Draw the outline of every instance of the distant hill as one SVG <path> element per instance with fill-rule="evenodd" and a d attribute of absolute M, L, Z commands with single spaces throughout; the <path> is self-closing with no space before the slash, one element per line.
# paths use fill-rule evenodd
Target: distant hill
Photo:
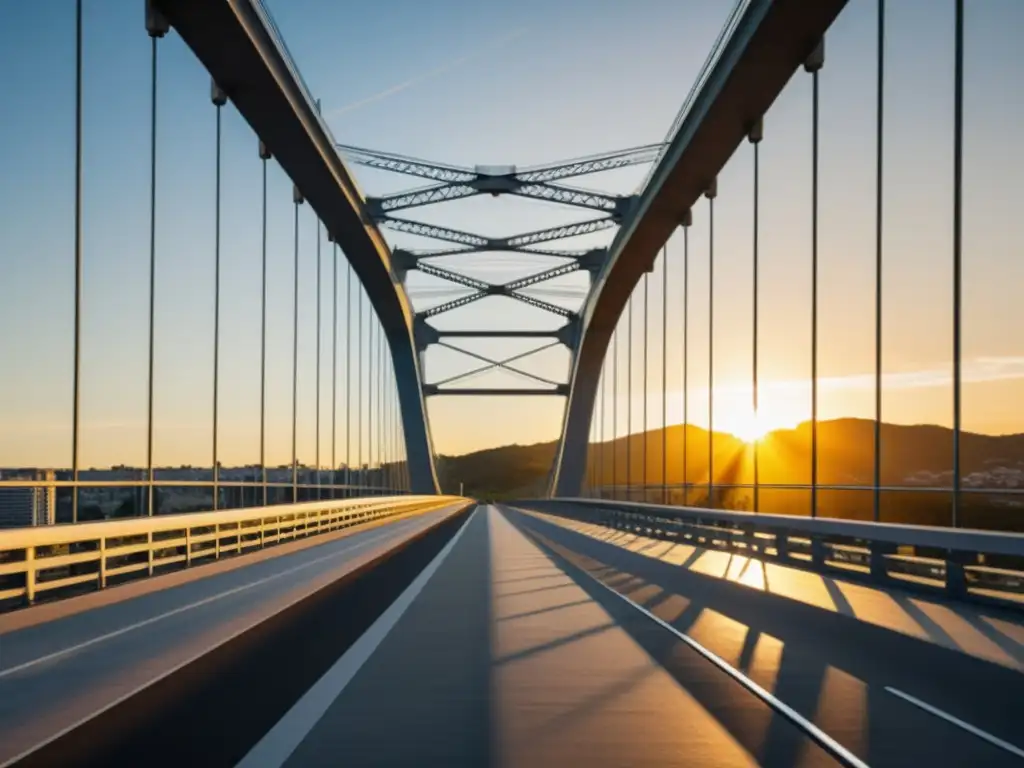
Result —
<path fill-rule="evenodd" d="M 686 479 L 688 483 L 707 483 L 709 432 L 696 426 L 673 425 L 664 432 L 660 429 L 591 446 L 590 469 L 592 480 L 602 485 L 626 484 L 627 453 L 633 485 L 641 484 L 646 446 L 647 484 L 658 487 L 663 481 L 662 456 L 667 454 L 665 481 L 669 486 L 682 484 L 685 433 Z M 544 492 L 557 445 L 552 442 L 524 446 L 512 445 L 438 460 L 444 490 L 456 492 L 461 481 L 467 495 L 500 498 L 533 496 Z M 952 476 L 952 430 L 939 426 L 882 424 L 881 482 L 882 486 L 949 487 Z M 818 422 L 818 484 L 847 486 L 868 485 L 873 482 L 874 448 L 874 422 L 853 418 Z M 1006 488 L 1024 487 L 1024 434 L 997 436 L 963 433 L 961 439 L 961 460 L 965 487 Z M 810 483 L 811 429 L 807 422 L 794 429 L 773 431 L 761 440 L 757 451 L 760 483 L 799 484 Z M 906 493 L 883 493 L 883 519 L 941 524 L 949 515 L 948 494 Z M 714 433 L 714 471 L 716 483 L 753 483 L 753 448 L 728 433 Z M 819 491 L 820 513 L 866 519 L 871 515 L 872 495 L 870 491 Z M 802 514 L 808 509 L 809 495 L 805 490 L 761 490 L 760 510 Z M 995 507 L 1024 518 L 1024 498 L 964 495 L 964 511 Z M 751 492 L 740 489 L 717 496 L 715 504 L 741 509 L 752 508 Z M 981 517 L 966 524 L 990 527 Z M 686 502 L 699 503 L 707 500 L 693 496 Z M 674 503 L 682 502 L 681 495 L 670 499 Z"/>
<path fill-rule="evenodd" d="M 440 456 L 437 463 L 443 491 L 454 493 L 458 492 L 460 482 L 464 484 L 464 494 L 476 497 L 517 497 L 533 496 L 543 493 L 555 456 L 556 442 L 550 442 L 523 446 L 513 445 L 479 451 L 455 457 Z"/>

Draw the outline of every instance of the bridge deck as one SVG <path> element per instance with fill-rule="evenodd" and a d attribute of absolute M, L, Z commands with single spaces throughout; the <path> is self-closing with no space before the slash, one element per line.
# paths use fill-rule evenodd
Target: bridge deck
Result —
<path fill-rule="evenodd" d="M 658 663 L 644 646 L 650 633 L 664 631 L 611 596 L 587 590 L 494 508 L 478 508 L 446 556 L 443 552 L 419 582 L 396 605 L 368 634 L 373 639 L 359 650 L 355 645 L 249 754 L 241 766 L 376 765 L 515 766 L 733 766 L 758 764 L 755 754 L 781 765 L 800 755 L 804 765 L 831 765 L 836 763 L 806 735 L 692 651 L 680 650 L 671 664 Z M 773 733 L 771 754 L 756 748 L 756 733 L 769 728 Z"/>
<path fill-rule="evenodd" d="M 848 583 L 825 575 L 773 565 L 687 545 L 636 537 L 554 516 L 512 510 L 510 517 L 571 568 L 583 570 L 722 658 L 842 744 L 871 767 L 917 765 L 1020 765 L 1024 752 L 1020 731 L 1024 685 L 1021 662 L 1024 651 L 1024 615 L 914 595 L 906 592 Z M 668 658 L 673 652 L 662 647 L 659 658 Z"/>
<path fill-rule="evenodd" d="M 248 555 L 132 583 L 91 594 L 0 616 L 0 765 L 100 711 L 184 663 L 334 581 L 448 516 L 461 504 L 433 512 L 299 540 Z"/>
<path fill-rule="evenodd" d="M 232 655 L 203 667 L 213 691 L 227 696 L 220 705 L 206 704 L 204 688 L 177 702 L 155 696 L 158 738 L 133 735 L 146 761 L 159 743 L 164 764 L 183 764 L 200 754 L 216 765 L 305 767 L 322 765 L 603 766 L 836 765 L 836 752 L 849 751 L 849 765 L 1017 765 L 1024 756 L 1018 734 L 1024 683 L 1013 649 L 1024 646 L 1011 615 L 985 625 L 1001 632 L 1002 663 L 880 621 L 886 599 L 934 634 L 935 610 L 894 591 L 879 590 L 868 619 L 840 609 L 844 585 L 806 571 L 786 587 L 755 589 L 699 565 L 708 553 L 693 548 L 674 555 L 665 541 L 604 540 L 600 531 L 560 518 L 506 508 L 478 507 L 463 526 L 455 506 L 320 543 L 311 538 L 301 551 L 225 561 L 197 579 L 201 569 L 0 617 L 0 765 L 257 622 L 277 623 L 293 605 L 427 527 L 446 519 L 405 562 L 408 577 L 398 583 L 397 571 L 290 621 L 295 630 L 268 639 L 265 656 L 247 656 L 245 681 L 220 665 Z M 148 707 L 145 692 L 99 717 L 111 728 L 76 729 L 62 754 L 80 757 L 95 735 L 116 742 L 132 730 L 131 715 Z M 181 725 L 189 701 L 227 746 L 219 752 L 195 739 L 185 752 L 168 748 L 197 725 Z M 318 646 L 347 633 L 352 634 L 287 692 L 285 682 L 297 678 L 286 659 L 313 656 Z M 817 578 L 837 606 L 799 596 Z M 730 669 L 717 667 L 684 639 L 683 634 L 718 656 Z M 42 750 L 33 765 L 67 764 Z M 106 765 L 104 754 L 100 747 L 88 765 Z M 380 606 L 362 622 L 357 614 L 370 604 Z M 849 593 L 847 598 L 858 611 L 866 598 Z"/>

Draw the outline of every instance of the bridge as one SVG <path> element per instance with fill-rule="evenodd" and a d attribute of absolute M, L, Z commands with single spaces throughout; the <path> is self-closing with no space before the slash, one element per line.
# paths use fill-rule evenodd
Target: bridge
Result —
<path fill-rule="evenodd" d="M 1018 333 L 1021 237 L 1021 9 L 1010 3 L 742 0 L 709 16 L 686 3 L 707 55 L 667 132 L 615 148 L 582 144 L 576 156 L 490 166 L 349 140 L 348 109 L 325 108 L 284 31 L 264 0 L 65 1 L 0 7 L 0 201 L 0 766 L 407 766 L 1019 765 L 1024 758 L 1024 486 Z M 541 422 L 550 401 L 562 416 L 546 444 L 501 448 Z M 458 456 L 456 434 L 487 432 L 486 453 Z M 467 56 L 354 105 L 379 101 L 469 60 Z M 529 223 L 509 234 L 495 206 L 519 204 Z M 387 186 L 411 175 L 417 188 Z"/>

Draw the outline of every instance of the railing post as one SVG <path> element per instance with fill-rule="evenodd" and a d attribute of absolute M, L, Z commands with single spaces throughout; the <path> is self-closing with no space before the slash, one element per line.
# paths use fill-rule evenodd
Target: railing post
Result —
<path fill-rule="evenodd" d="M 220 560 L 220 528 L 219 523 L 214 523 L 214 533 L 215 555 L 215 559 Z"/>
<path fill-rule="evenodd" d="M 192 544 L 191 527 L 186 525 L 185 532 L 185 562 L 186 568 L 190 567 L 192 562 Z"/>
<path fill-rule="evenodd" d="M 30 605 L 34 603 L 36 590 L 36 579 L 35 546 L 27 546 L 25 550 L 25 578 L 26 602 Z"/>
<path fill-rule="evenodd" d="M 885 583 L 889 580 L 887 555 L 892 553 L 894 546 L 885 542 L 869 541 L 869 568 L 871 580 L 876 583 Z"/>
<path fill-rule="evenodd" d="M 147 572 L 149 576 L 152 576 L 154 571 L 154 562 L 153 539 L 153 534 L 151 531 L 147 533 L 147 542 L 148 546 L 147 553 Z"/>
<path fill-rule="evenodd" d="M 779 560 L 784 562 L 790 560 L 789 550 L 788 533 L 775 529 L 773 533 L 775 541 L 776 557 Z"/>
<path fill-rule="evenodd" d="M 107 585 L 107 566 L 106 539 L 102 535 L 99 539 L 99 558 L 98 585 L 99 589 L 104 589 Z"/>
<path fill-rule="evenodd" d="M 824 541 L 818 536 L 811 533 L 811 548 L 812 564 L 817 570 L 825 567 L 827 556 L 827 550 Z"/>
<path fill-rule="evenodd" d="M 968 587 L 964 565 L 966 559 L 964 553 L 952 550 L 947 552 L 945 563 L 946 576 L 945 585 L 947 596 L 958 599 L 967 597 Z"/>
<path fill-rule="evenodd" d="M 753 527 L 749 525 L 744 525 L 742 530 L 746 552 L 748 557 L 759 554 L 759 542 L 755 534 Z"/>

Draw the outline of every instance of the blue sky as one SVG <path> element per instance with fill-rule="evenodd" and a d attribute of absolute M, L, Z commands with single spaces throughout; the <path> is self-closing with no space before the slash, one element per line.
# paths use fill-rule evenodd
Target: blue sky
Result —
<path fill-rule="evenodd" d="M 320 0 L 269 0 L 268 5 L 339 141 L 456 164 L 533 164 L 662 140 L 730 8 L 725 0 L 610 2 L 384 2 L 354 6 Z M 6 116 L 0 123 L 0 361 L 0 464 L 68 464 L 70 452 L 74 3 L 66 0 L 0 6 L 0 98 Z M 85 49 L 83 464 L 144 461 L 148 276 L 149 41 L 135 0 L 86 0 Z M 891 421 L 949 423 L 951 193 L 952 0 L 890 1 L 886 118 L 886 415 Z M 1024 25 L 1024 6 L 1011 0 L 977 0 L 968 4 L 965 141 L 965 358 L 977 375 L 965 389 L 964 426 L 990 432 L 1023 431 L 1019 287 L 1024 276 L 1024 239 L 1015 220 L 1022 203 L 1024 98 L 1017 38 Z M 156 462 L 208 464 L 211 410 L 214 114 L 207 75 L 174 32 L 159 43 L 158 245 Z M 874 1 L 853 0 L 827 38 L 827 64 L 821 75 L 821 375 L 837 383 L 823 389 L 822 415 L 871 415 L 872 329 L 874 221 Z M 762 379 L 778 383 L 780 413 L 802 414 L 807 392 L 793 384 L 808 373 L 810 80 L 798 73 L 766 118 L 762 157 Z M 254 461 L 258 456 L 260 164 L 251 130 L 229 104 L 224 110 L 223 281 L 222 455 L 227 464 Z M 750 376 L 750 147 L 744 145 L 722 173 L 716 205 L 716 382 L 741 393 Z M 270 260 L 268 416 L 270 464 L 290 460 L 292 216 L 290 181 L 270 162 L 268 227 Z M 457 399 L 430 402 L 435 448 L 448 454 L 509 442 L 550 439 L 559 432 L 561 399 Z M 407 216 L 491 235 L 508 235 L 589 216 L 554 206 L 487 196 L 411 213 Z M 300 457 L 311 462 L 314 453 L 316 224 L 309 208 L 301 208 Z M 691 235 L 690 380 L 706 382 L 706 203 L 700 204 Z M 439 327 L 556 327 L 559 321 L 495 297 L 436 321 Z M 468 271 L 498 282 L 545 265 L 519 257 L 493 256 Z M 681 322 L 678 299 L 669 305 L 669 389 L 679 389 Z M 416 186 L 421 182 L 355 168 L 361 187 L 370 195 Z M 476 366 L 475 362 L 433 348 L 425 360 L 429 380 Z M 644 172 L 637 170 L 578 179 L 578 185 L 630 193 Z M 523 366 L 552 377 L 563 376 L 569 357 L 554 349 Z M 681 236 L 669 242 L 670 291 L 679 292 Z M 660 335 L 660 271 L 651 276 L 651 322 Z M 330 253 L 323 243 L 324 334 L 328 334 Z M 388 235 L 395 244 L 430 248 L 430 241 Z M 521 344 L 487 345 L 494 356 L 515 354 Z M 569 248 L 608 241 L 606 235 L 558 244 Z M 652 379 L 660 374 L 660 341 L 654 341 Z M 413 295 L 438 284 L 414 275 Z M 324 357 L 323 396 L 329 391 L 329 365 Z M 512 383 L 499 375 L 475 383 Z"/>

